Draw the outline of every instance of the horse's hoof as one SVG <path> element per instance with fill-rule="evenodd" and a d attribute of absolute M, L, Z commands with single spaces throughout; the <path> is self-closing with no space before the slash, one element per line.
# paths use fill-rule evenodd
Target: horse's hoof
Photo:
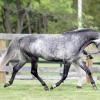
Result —
<path fill-rule="evenodd" d="M 53 90 L 54 89 L 52 85 L 50 88 L 50 90 Z"/>
<path fill-rule="evenodd" d="M 77 89 L 82 89 L 82 86 L 76 86 Z"/>
<path fill-rule="evenodd" d="M 55 83 L 54 85 L 51 86 L 50 90 L 52 90 L 57 87 Z"/>
<path fill-rule="evenodd" d="M 94 90 L 98 90 L 97 86 L 94 84 L 93 83 L 93 88 Z"/>
<path fill-rule="evenodd" d="M 45 91 L 49 91 L 49 89 L 46 85 L 44 88 Z"/>
<path fill-rule="evenodd" d="M 93 87 L 94 90 L 98 90 L 98 88 L 97 87 Z"/>
<path fill-rule="evenodd" d="M 4 86 L 5 88 L 11 85 L 9 83 L 8 84 L 7 82 Z"/>
<path fill-rule="evenodd" d="M 98 90 L 97 86 L 94 86 L 93 88 L 94 90 Z"/>

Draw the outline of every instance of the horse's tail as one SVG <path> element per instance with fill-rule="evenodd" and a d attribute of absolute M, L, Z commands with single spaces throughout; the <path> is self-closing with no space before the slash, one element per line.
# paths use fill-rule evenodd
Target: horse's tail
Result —
<path fill-rule="evenodd" d="M 11 42 L 5 54 L 1 57 L 0 61 L 0 65 L 3 69 L 4 65 L 5 67 L 8 62 L 9 64 L 9 62 L 16 54 L 15 50 L 17 50 L 17 44 L 18 42 L 14 40 L 12 41 Z"/>

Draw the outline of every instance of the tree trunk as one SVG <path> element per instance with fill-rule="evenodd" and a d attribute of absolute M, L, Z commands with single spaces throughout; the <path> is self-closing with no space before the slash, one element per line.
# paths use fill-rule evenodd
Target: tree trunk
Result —
<path fill-rule="evenodd" d="M 27 11 L 26 12 L 26 16 L 28 29 L 29 34 L 33 33 L 32 32 L 31 29 L 31 25 L 29 15 Z"/>
<path fill-rule="evenodd" d="M 10 15 L 9 5 L 8 5 L 7 1 L 5 1 L 3 11 L 4 9 L 3 16 L 3 21 L 5 29 L 7 33 L 12 33 L 12 27 L 9 19 Z"/>
<path fill-rule="evenodd" d="M 48 18 L 45 14 L 43 17 L 43 24 L 45 32 L 48 32 Z"/>
<path fill-rule="evenodd" d="M 23 28 L 24 16 L 23 10 L 24 11 L 21 6 L 21 0 L 16 0 L 16 4 L 17 12 L 18 19 L 17 20 L 17 28 L 16 32 L 19 33 L 21 33 Z"/>

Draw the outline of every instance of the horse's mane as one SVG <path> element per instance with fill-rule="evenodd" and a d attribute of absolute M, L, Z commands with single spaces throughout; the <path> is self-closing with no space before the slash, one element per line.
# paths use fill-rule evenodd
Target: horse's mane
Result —
<path fill-rule="evenodd" d="M 80 33 L 83 32 L 81 33 L 86 32 L 97 32 L 95 30 L 87 28 L 82 28 L 84 29 L 78 29 L 71 31 L 65 32 L 62 34 L 69 34 L 76 33 Z"/>

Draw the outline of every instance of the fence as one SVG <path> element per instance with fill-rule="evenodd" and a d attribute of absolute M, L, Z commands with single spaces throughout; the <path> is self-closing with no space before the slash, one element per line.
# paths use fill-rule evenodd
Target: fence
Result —
<path fill-rule="evenodd" d="M 43 61 L 39 61 L 39 65 L 38 70 L 39 74 L 44 78 L 42 79 L 49 80 L 56 80 L 60 79 L 63 69 L 63 65 L 61 68 L 60 63 L 59 61 L 59 63 L 51 62 Z M 29 80 L 33 79 L 33 78 L 30 73 L 31 72 L 31 68 L 29 64 L 29 66 L 25 65 L 20 71 L 17 75 L 16 78 L 16 79 L 25 80 Z M 77 79 L 79 76 L 78 72 L 76 72 L 76 69 L 74 65 L 73 67 L 71 67 L 68 77 L 68 79 Z M 93 73 L 99 73 L 100 72 L 100 68 L 98 67 L 93 66 L 95 67 L 91 67 L 92 74 Z M 6 72 L 7 72 L 11 73 L 12 71 L 12 67 L 8 66 L 10 67 L 5 67 Z M 96 78 L 100 79 L 99 76 Z M 40 65 L 43 64 L 43 66 Z M 96 65 L 96 63 L 94 64 Z"/>

